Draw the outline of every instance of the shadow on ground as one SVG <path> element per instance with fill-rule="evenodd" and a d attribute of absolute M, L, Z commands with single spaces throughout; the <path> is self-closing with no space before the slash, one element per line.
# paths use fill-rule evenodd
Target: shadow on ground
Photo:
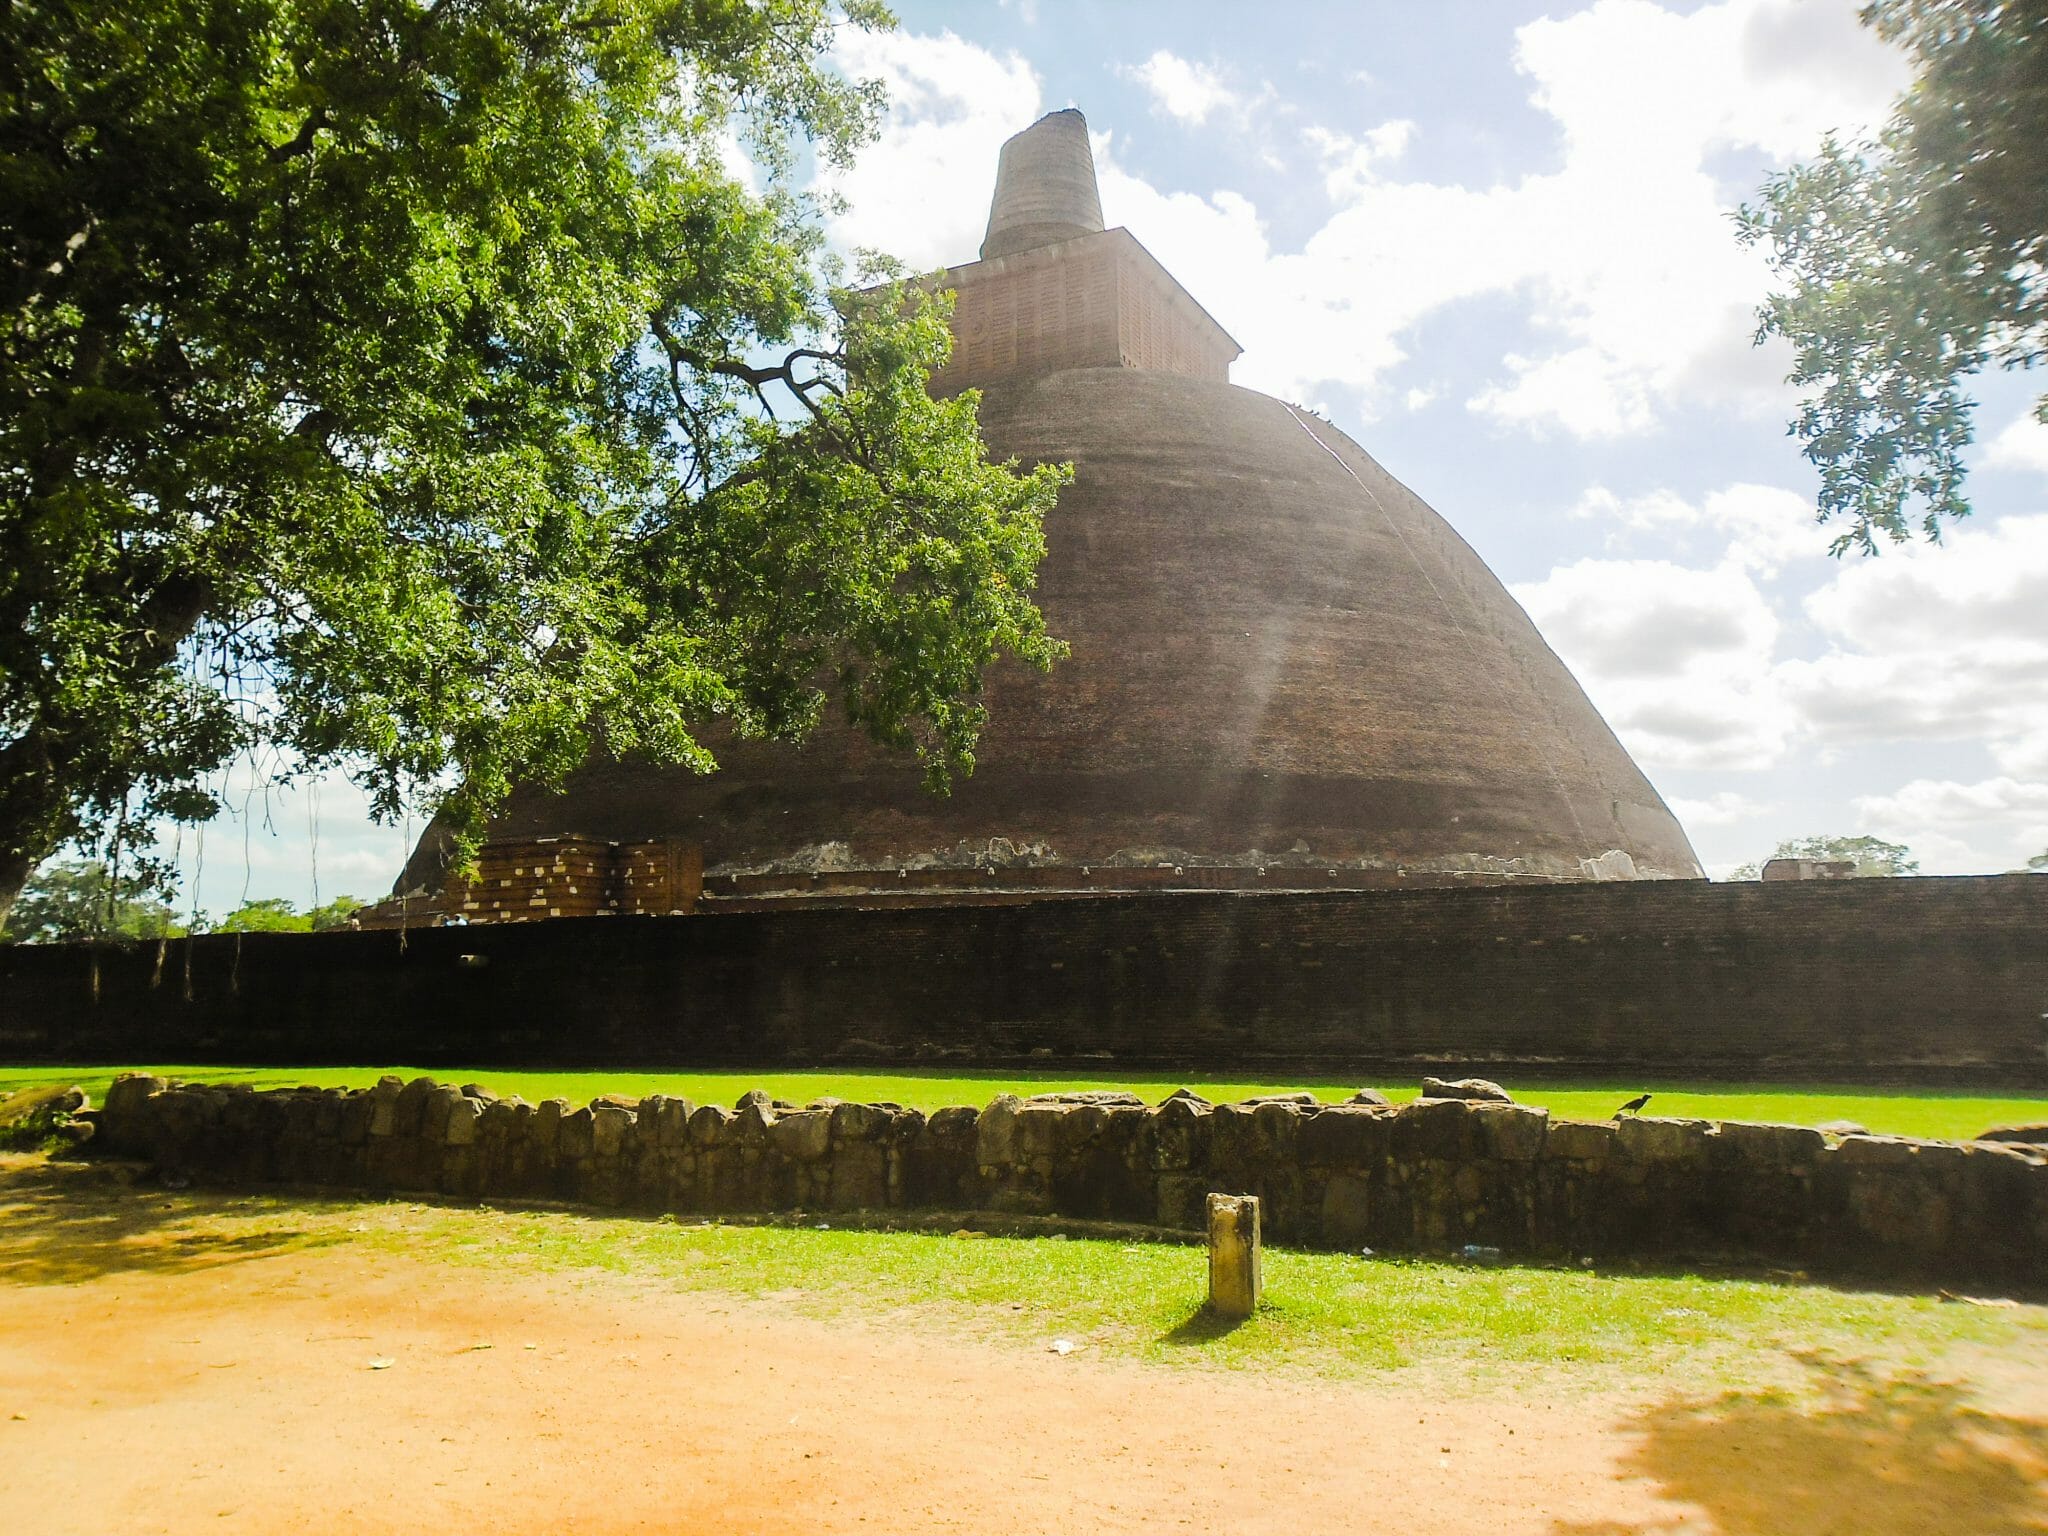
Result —
<path fill-rule="evenodd" d="M 1183 1346 L 1206 1344 L 1227 1336 L 1245 1325 L 1248 1319 L 1226 1318 L 1216 1313 L 1204 1303 L 1196 1306 L 1186 1318 L 1160 1337 L 1160 1342 L 1168 1345 Z"/>
<path fill-rule="evenodd" d="M 221 1196 L 171 1191 L 135 1180 L 127 1167 L 0 1154 L 0 1284 L 47 1285 L 77 1283 L 120 1272 L 188 1273 L 339 1239 L 286 1224 L 290 1212 L 234 1207 Z"/>
<path fill-rule="evenodd" d="M 1887 1375 L 1858 1361 L 1808 1358 L 1825 1396 L 1818 1405 L 1783 1395 L 1731 1393 L 1710 1401 L 1670 1403 L 1651 1408 L 1619 1427 L 1639 1442 L 1618 1464 L 1622 1476 L 1649 1479 L 1664 1498 L 1698 1511 L 1672 1519 L 1670 1536 L 2040 1536 L 2048 1527 L 2048 1423 L 1990 1413 L 1970 1404 L 1965 1388 L 1912 1371 Z M 1558 1524 L 1555 1536 L 1640 1536 L 1645 1527 L 1600 1522 Z"/>

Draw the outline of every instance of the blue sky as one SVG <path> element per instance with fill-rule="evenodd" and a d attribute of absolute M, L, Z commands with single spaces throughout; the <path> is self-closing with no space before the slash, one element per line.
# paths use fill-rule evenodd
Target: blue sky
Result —
<path fill-rule="evenodd" d="M 1793 835 L 1867 833 L 1909 843 L 1929 873 L 2003 871 L 2048 848 L 2048 433 L 2028 418 L 2038 376 L 1983 380 L 1971 485 L 1977 515 L 1943 544 L 1834 561 L 1811 511 L 1815 479 L 1786 435 L 1785 353 L 1749 344 L 1768 271 L 1734 242 L 1728 215 L 1773 169 L 1809 155 L 1825 130 L 1873 126 L 1905 79 L 1903 61 L 1856 26 L 1854 0 L 1369 3 L 1267 6 L 1014 0 L 975 6 L 899 0 L 900 32 L 844 39 L 841 67 L 888 83 L 891 109 L 884 135 L 838 183 L 837 243 L 882 248 L 922 268 L 972 259 L 982 234 L 998 145 L 1047 110 L 1078 105 L 1093 129 L 1106 222 L 1127 226 L 1245 346 L 1234 380 L 1320 409 L 1448 519 L 1510 586 L 1680 816 L 1711 873 L 1723 873 Z M 329 781 L 310 820 L 303 793 L 254 797 L 248 822 L 211 831 L 201 903 L 220 910 L 250 892 L 307 898 L 308 825 L 319 827 L 322 896 L 386 890 L 404 849 L 404 829 L 370 828 L 347 785 Z"/>

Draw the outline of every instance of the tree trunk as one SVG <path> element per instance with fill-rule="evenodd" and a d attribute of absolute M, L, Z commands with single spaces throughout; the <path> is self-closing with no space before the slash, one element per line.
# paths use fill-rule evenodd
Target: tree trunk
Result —
<path fill-rule="evenodd" d="M 0 928 L 4 926 L 23 887 L 44 860 L 57 850 L 71 829 L 71 798 L 65 787 L 74 752 L 40 723 L 0 750 Z"/>
<path fill-rule="evenodd" d="M 21 853 L 0 853 L 0 930 L 4 930 L 11 915 L 12 909 L 22 889 L 40 861 Z"/>
<path fill-rule="evenodd" d="M 76 812 L 99 791 L 107 803 L 118 800 L 128 784 L 107 785 L 106 754 L 93 766 L 94 721 L 76 716 L 54 720 L 44 715 L 36 717 L 25 732 L 0 748 L 0 927 L 4 924 L 23 887 L 39 865 L 79 830 Z M 134 610 L 141 640 L 109 672 L 117 690 L 123 680 L 145 678 L 174 659 L 180 646 L 194 632 L 211 596 L 210 584 L 189 576 L 165 582 Z"/>

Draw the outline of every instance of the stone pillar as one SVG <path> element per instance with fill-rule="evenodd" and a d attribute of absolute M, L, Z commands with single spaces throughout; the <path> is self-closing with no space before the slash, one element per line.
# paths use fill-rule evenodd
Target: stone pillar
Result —
<path fill-rule="evenodd" d="M 1235 1196 L 1212 1193 L 1207 1198 L 1207 1221 L 1209 1260 L 1209 1309 L 1221 1318 L 1240 1320 L 1250 1317 L 1259 1306 L 1262 1291 L 1260 1249 L 1260 1200 L 1254 1196 Z"/>

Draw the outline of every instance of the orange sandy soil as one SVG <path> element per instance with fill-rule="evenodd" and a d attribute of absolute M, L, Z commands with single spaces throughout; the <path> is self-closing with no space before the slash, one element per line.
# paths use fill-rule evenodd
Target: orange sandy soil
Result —
<path fill-rule="evenodd" d="M 884 1322 L 818 1321 L 772 1301 L 667 1293 L 619 1275 L 537 1274 L 433 1263 L 349 1244 L 345 1215 L 309 1214 L 340 1240 L 315 1247 L 208 1236 L 206 1195 L 111 1189 L 98 1171 L 0 1157 L 0 1533 L 551 1532 L 855 1530 L 1341 1532 L 1750 1536 L 2004 1536 L 2048 1531 L 2048 1360 L 1987 1359 L 1968 1385 L 1845 1379 L 1826 1403 L 1729 1396 L 1695 1404 L 1665 1380 L 1595 1394 L 1533 1375 L 1431 1391 L 1428 1382 L 1287 1377 L 1114 1361 Z"/>

